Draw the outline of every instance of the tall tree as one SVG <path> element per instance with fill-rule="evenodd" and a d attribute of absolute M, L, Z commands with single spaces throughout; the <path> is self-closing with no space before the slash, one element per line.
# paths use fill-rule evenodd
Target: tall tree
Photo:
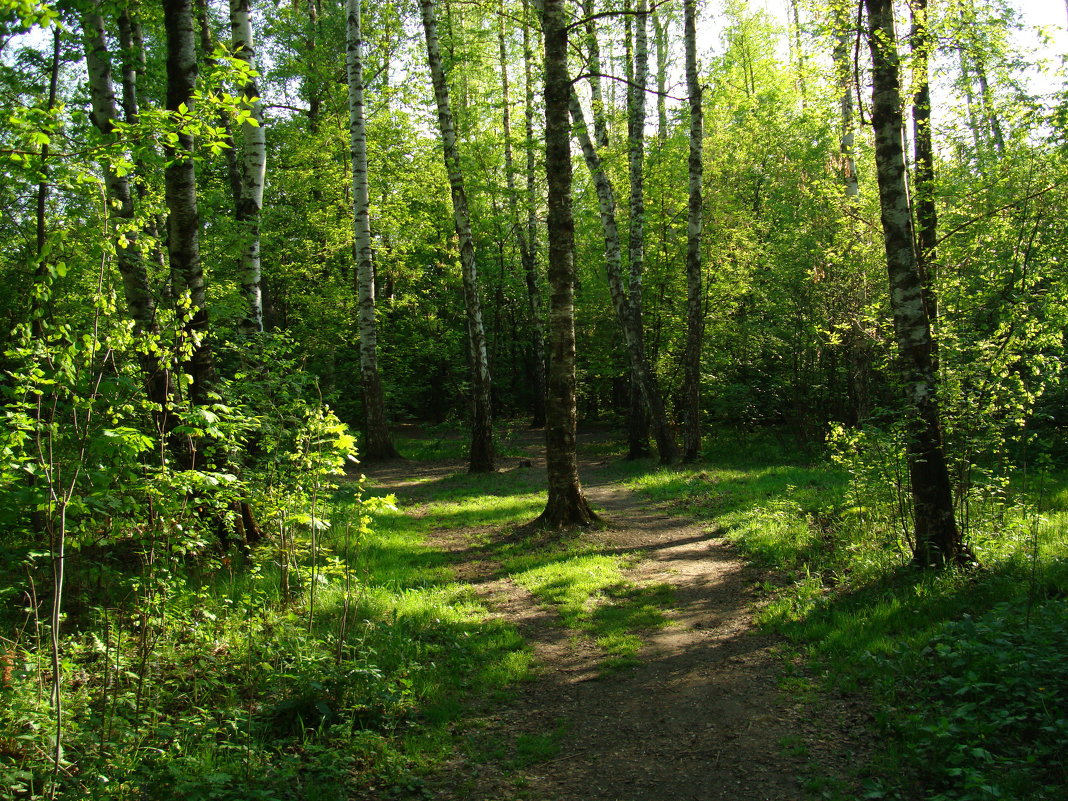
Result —
<path fill-rule="evenodd" d="M 126 304 L 137 335 L 148 335 L 158 331 L 156 319 L 156 301 L 150 286 L 141 235 L 141 222 L 136 219 L 133 194 L 128 172 L 107 161 L 104 166 L 104 184 L 113 215 L 118 222 L 115 247 L 116 261 L 122 281 Z M 114 127 L 120 115 L 112 77 L 111 65 L 104 32 L 104 23 L 97 0 L 82 17 L 82 23 L 92 111 L 91 120 L 107 142 L 114 142 L 116 138 Z M 166 402 L 169 388 L 166 372 L 161 369 L 156 358 L 146 351 L 140 360 L 145 373 L 150 400 L 161 405 Z M 127 117 L 136 120 L 136 107 L 130 105 L 133 92 L 131 85 L 124 93 L 128 102 Z"/>
<path fill-rule="evenodd" d="M 40 179 L 36 189 L 35 222 L 34 283 L 40 286 L 47 274 L 48 269 L 46 261 L 47 227 L 47 208 L 50 189 L 48 160 L 50 153 L 50 145 L 47 139 L 40 146 Z M 49 76 L 49 87 L 46 110 L 51 114 L 57 103 L 58 84 L 61 65 L 61 26 L 56 25 L 53 31 L 52 54 Z M 32 294 L 31 328 L 35 336 L 41 337 L 45 328 L 44 311 L 41 307 L 42 295 L 35 289 Z"/>
<path fill-rule="evenodd" d="M 669 426 L 659 383 L 646 355 L 641 310 L 641 275 L 644 256 L 644 156 L 644 132 L 639 133 L 635 144 L 636 117 L 644 120 L 644 91 L 640 103 L 628 94 L 631 103 L 629 129 L 631 189 L 630 272 L 623 276 L 622 251 L 617 219 L 615 191 L 602 158 L 599 138 L 603 135 L 607 146 L 607 127 L 599 97 L 599 84 L 591 83 L 594 139 L 591 139 L 577 94 L 571 98 L 570 107 L 574 125 L 574 133 L 579 142 L 597 194 L 605 249 L 605 264 L 610 293 L 627 349 L 633 393 L 629 422 L 629 459 L 647 456 L 646 412 L 651 423 L 661 462 L 668 463 L 678 458 L 678 450 Z M 587 56 L 591 76 L 599 71 L 596 21 L 587 20 Z M 647 79 L 647 46 L 638 49 L 644 54 L 645 74 Z M 585 14 L 594 10 L 593 3 L 588 1 Z"/>
<path fill-rule="evenodd" d="M 192 108 L 197 69 L 192 0 L 163 0 L 167 51 L 166 70 L 167 80 L 166 105 L 179 127 L 176 145 L 168 148 L 165 176 L 165 195 L 168 212 L 168 251 L 171 269 L 180 292 L 188 293 L 189 307 L 184 329 L 191 348 L 191 355 L 186 366 L 192 379 L 191 398 L 197 404 L 205 402 L 214 371 L 214 364 L 208 336 L 209 326 L 204 277 L 200 251 L 200 218 L 197 203 L 196 169 L 193 154 L 194 140 L 183 120 Z"/>
<path fill-rule="evenodd" d="M 923 566 L 962 562 L 966 554 L 955 520 L 952 493 L 943 445 L 938 397 L 938 379 L 934 363 L 934 344 L 916 254 L 913 225 L 907 188 L 898 47 L 892 0 L 865 0 L 868 16 L 868 36 L 872 59 L 872 119 L 884 241 L 895 333 L 908 402 L 907 449 L 914 522 L 914 562 Z"/>
<path fill-rule="evenodd" d="M 248 107 L 250 114 L 240 131 L 240 156 L 238 160 L 238 192 L 235 201 L 235 210 L 241 238 L 240 281 L 247 306 L 242 328 L 248 332 L 262 332 L 264 328 L 260 244 L 260 225 L 266 168 L 266 141 L 263 123 L 263 109 L 255 76 L 257 65 L 251 14 L 251 0 L 230 0 L 230 21 L 234 56 L 245 64 L 248 77 L 241 88 L 242 102 Z"/>
<path fill-rule="evenodd" d="M 689 185 L 688 201 L 686 266 L 687 278 L 687 336 L 684 360 L 683 403 L 684 416 L 683 445 L 683 461 L 691 462 L 699 458 L 701 447 L 701 420 L 700 387 L 703 328 L 703 292 L 701 246 L 703 213 L 702 192 L 703 168 L 703 121 L 702 94 L 698 71 L 696 51 L 696 0 L 683 0 L 684 17 L 685 67 L 689 99 L 690 125 L 688 167 Z"/>
<path fill-rule="evenodd" d="M 396 458 L 398 454 L 393 443 L 386 416 L 383 389 L 377 365 L 377 330 L 375 312 L 375 280 L 372 259 L 366 137 L 364 113 L 364 97 L 362 11 L 360 0 L 347 0 L 347 65 L 352 185 L 358 302 L 361 380 L 365 417 L 362 456 L 369 461 Z"/>
<path fill-rule="evenodd" d="M 506 18 L 501 8 L 499 32 L 499 49 L 502 83 L 505 168 L 509 208 L 518 245 L 526 283 L 531 332 L 531 350 L 534 382 L 532 411 L 532 427 L 542 427 L 545 422 L 545 385 L 544 336 L 540 308 L 541 303 L 537 277 L 534 230 L 520 218 L 518 193 L 512 144 L 508 65 L 506 42 Z M 533 213 L 532 192 L 533 170 L 533 85 L 530 70 L 530 26 L 524 13 L 523 30 L 524 70 L 526 93 L 526 112 L 527 194 L 529 213 Z"/>
<path fill-rule="evenodd" d="M 644 271 L 645 223 L 644 189 L 645 97 L 648 74 L 647 14 L 646 0 L 639 0 L 633 18 L 630 13 L 630 0 L 624 2 L 627 117 L 629 181 L 628 269 L 629 273 L 628 300 L 633 332 L 639 351 L 644 355 L 644 322 L 642 308 L 642 280 Z M 632 367 L 630 382 L 630 409 L 628 431 L 628 458 L 636 459 L 648 456 L 648 436 L 650 419 L 643 398 L 641 377 Z M 661 461 L 670 461 L 675 453 L 668 457 L 661 451 Z M 657 420 L 652 424 L 657 430 Z"/>
<path fill-rule="evenodd" d="M 577 411 L 576 406 L 576 353 L 574 315 L 574 225 L 571 203 L 572 166 L 571 162 L 569 113 L 572 85 L 567 65 L 568 33 L 563 0 L 544 0 L 542 7 L 544 50 L 546 171 L 548 182 L 548 242 L 550 299 L 549 336 L 550 357 L 547 388 L 546 454 L 548 494 L 546 507 L 533 524 L 556 528 L 572 525 L 588 525 L 598 519 L 583 494 L 578 473 L 576 446 Z"/>
<path fill-rule="evenodd" d="M 840 91 L 840 150 L 842 161 L 842 175 L 845 186 L 845 195 L 850 198 L 855 198 L 860 194 L 854 152 L 855 140 L 853 96 L 855 90 L 854 69 L 853 59 L 850 47 L 854 37 L 850 32 L 854 30 L 853 21 L 850 17 L 852 8 L 835 3 L 833 11 L 835 40 L 832 53 L 835 78 Z"/>
<path fill-rule="evenodd" d="M 469 466 L 470 472 L 492 472 L 494 468 L 494 450 L 492 424 L 491 382 L 487 349 L 479 298 L 476 258 L 467 199 L 449 96 L 449 91 L 441 60 L 436 14 L 433 0 L 420 0 L 429 67 L 434 88 L 445 163 L 449 178 L 453 205 L 454 223 L 459 245 L 472 374 L 472 432 Z"/>

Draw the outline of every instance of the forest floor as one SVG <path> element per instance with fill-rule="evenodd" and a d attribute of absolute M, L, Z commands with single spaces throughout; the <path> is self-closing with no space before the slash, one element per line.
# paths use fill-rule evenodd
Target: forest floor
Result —
<path fill-rule="evenodd" d="M 445 550 L 458 580 L 467 582 L 490 612 L 515 625 L 533 649 L 535 675 L 512 693 L 485 701 L 457 723 L 459 740 L 469 744 L 426 780 L 435 798 L 469 801 L 713 801 L 789 801 L 795 799 L 860 797 L 858 773 L 875 747 L 869 735 L 869 713 L 861 699 L 813 691 L 813 682 L 794 679 L 805 670 L 777 637 L 757 629 L 752 618 L 760 597 L 754 586 L 763 579 L 709 523 L 690 520 L 627 489 L 597 443 L 603 433 L 580 436 L 580 472 L 587 496 L 606 523 L 578 534 L 602 554 L 623 554 L 627 587 L 645 588 L 664 601 L 662 620 L 651 617 L 632 658 L 612 661 L 593 632 L 579 627 L 509 574 L 495 545 L 513 535 L 512 530 L 488 531 L 483 527 L 431 527 L 428 545 Z M 433 498 L 435 483 L 464 470 L 462 461 L 395 462 L 368 470 L 374 490 L 393 492 L 411 514 Z M 524 456 L 500 459 L 500 471 L 544 471 L 539 432 L 531 432 L 517 442 Z"/>

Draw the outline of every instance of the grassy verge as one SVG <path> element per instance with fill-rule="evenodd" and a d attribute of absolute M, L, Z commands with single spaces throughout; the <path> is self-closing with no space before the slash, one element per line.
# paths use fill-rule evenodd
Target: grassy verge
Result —
<path fill-rule="evenodd" d="M 872 500 L 880 494 L 858 482 L 856 474 L 828 463 L 793 464 L 766 444 L 762 447 L 722 449 L 697 468 L 634 474 L 629 483 L 653 500 L 684 506 L 692 514 L 713 521 L 756 562 L 771 569 L 760 622 L 783 633 L 809 660 L 818 677 L 848 689 L 860 688 L 872 696 L 883 732 L 891 734 L 890 762 L 874 768 L 866 784 L 866 797 L 952 800 L 1063 798 L 1068 788 L 1063 749 L 1068 737 L 1068 664 L 1062 659 L 1068 645 L 1068 497 L 1063 482 L 1048 477 L 1040 495 L 1012 490 L 972 502 L 970 540 L 980 567 L 924 574 L 907 566 L 908 548 L 892 510 Z"/>
<path fill-rule="evenodd" d="M 425 544 L 425 522 L 400 511 L 381 509 L 376 515 L 348 488 L 342 488 L 319 514 L 275 532 L 247 559 L 234 554 L 184 563 L 181 554 L 157 555 L 109 575 L 114 585 L 103 603 L 72 609 L 62 646 L 65 725 L 62 772 L 55 797 L 76 799 L 191 799 L 271 801 L 425 797 L 418 774 L 454 749 L 450 725 L 464 713 L 467 698 L 495 695 L 529 674 L 532 653 L 514 627 L 490 616 L 468 586 L 455 580 L 445 554 Z M 3 648 L 3 682 L 0 688 L 0 800 L 48 796 L 51 768 L 44 742 L 53 717 L 47 700 L 48 667 L 24 626 L 21 643 Z M 91 583 L 93 572 L 77 553 L 69 566 L 72 584 Z"/>

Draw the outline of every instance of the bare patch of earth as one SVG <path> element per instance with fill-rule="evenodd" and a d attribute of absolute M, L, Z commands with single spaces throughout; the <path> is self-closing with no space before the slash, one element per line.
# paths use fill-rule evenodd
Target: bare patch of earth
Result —
<path fill-rule="evenodd" d="M 873 747 L 866 734 L 867 713 L 859 701 L 825 696 L 806 704 L 779 690 L 785 662 L 777 650 L 782 641 L 756 629 L 751 619 L 756 601 L 751 588 L 760 577 L 708 526 L 647 505 L 638 495 L 600 475 L 599 464 L 586 463 L 581 470 L 588 499 L 610 524 L 581 534 L 609 548 L 641 555 L 626 577 L 633 582 L 670 584 L 676 593 L 669 627 L 645 632 L 637 666 L 605 674 L 601 669 L 604 652 L 587 638 L 565 628 L 555 612 L 540 605 L 528 591 L 501 574 L 488 549 L 472 544 L 473 531 L 443 530 L 432 532 L 433 543 L 454 553 L 457 577 L 471 584 L 493 613 L 515 624 L 534 648 L 539 673 L 510 700 L 494 706 L 460 732 L 472 744 L 468 752 L 456 756 L 428 781 L 437 798 L 460 801 L 790 801 L 821 796 L 804 790 L 802 782 L 816 780 L 819 786 L 856 798 L 855 773 Z M 459 463 L 396 463 L 374 470 L 375 484 L 404 496 L 417 495 L 424 480 L 463 471 L 465 465 Z M 520 743 L 553 742 L 548 758 L 525 758 Z M 532 466 L 505 469 L 544 469 L 532 447 Z"/>

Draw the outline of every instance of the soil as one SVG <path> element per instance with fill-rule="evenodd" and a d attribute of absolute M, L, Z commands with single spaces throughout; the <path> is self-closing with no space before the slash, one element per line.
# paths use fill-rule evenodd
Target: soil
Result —
<path fill-rule="evenodd" d="M 604 462 L 579 461 L 586 496 L 609 524 L 583 533 L 609 547 L 642 555 L 627 577 L 635 583 L 662 583 L 674 586 L 673 625 L 645 632 L 638 665 L 607 673 L 602 670 L 603 652 L 591 641 L 564 627 L 556 613 L 501 573 L 485 549 L 473 548 L 464 531 L 439 531 L 435 544 L 454 553 L 457 577 L 471 583 L 493 613 L 515 624 L 533 646 L 538 669 L 535 679 L 520 686 L 515 695 L 471 718 L 460 733 L 472 746 L 427 779 L 434 798 L 450 801 L 785 801 L 827 797 L 859 798 L 856 773 L 874 747 L 867 735 L 869 716 L 860 699 L 780 689 L 798 669 L 785 658 L 782 640 L 754 627 L 755 585 L 762 577 L 706 522 L 696 522 L 654 506 L 604 476 Z M 418 498 L 420 479 L 463 471 L 464 464 L 400 462 L 368 470 L 376 486 L 396 492 L 402 500 Z M 558 751 L 527 765 L 515 743 L 552 732 Z M 520 459 L 502 459 L 499 469 L 545 470 L 534 437 L 529 446 L 529 468 Z"/>

